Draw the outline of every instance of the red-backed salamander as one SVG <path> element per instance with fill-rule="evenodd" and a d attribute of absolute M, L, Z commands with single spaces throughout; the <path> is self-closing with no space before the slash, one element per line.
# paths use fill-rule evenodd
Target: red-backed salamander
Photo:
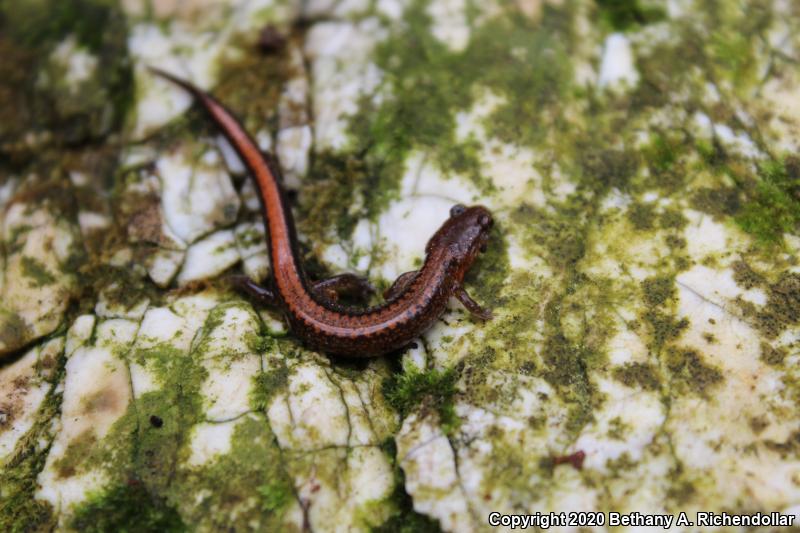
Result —
<path fill-rule="evenodd" d="M 337 296 L 346 292 L 363 296 L 373 290 L 367 281 L 352 274 L 343 274 L 315 283 L 308 279 L 299 261 L 292 213 L 273 168 L 268 162 L 252 138 L 228 110 L 214 98 L 188 82 L 153 68 L 153 72 L 190 92 L 210 116 L 231 144 L 254 179 L 258 189 L 268 238 L 268 250 L 271 263 L 271 288 L 263 287 L 248 279 L 240 279 L 240 286 L 261 303 L 281 308 L 293 334 L 307 345 L 329 354 L 356 357 L 378 356 L 405 347 L 435 323 L 445 310 L 450 297 L 454 296 L 475 316 L 486 321 L 492 315 L 472 299 L 463 287 L 464 278 L 479 252 L 485 250 L 493 220 L 486 207 L 455 205 L 450 211 L 449 217 L 427 243 L 425 260 L 421 270 L 403 273 L 384 294 L 385 303 L 369 308 L 348 307 L 338 303 Z"/>

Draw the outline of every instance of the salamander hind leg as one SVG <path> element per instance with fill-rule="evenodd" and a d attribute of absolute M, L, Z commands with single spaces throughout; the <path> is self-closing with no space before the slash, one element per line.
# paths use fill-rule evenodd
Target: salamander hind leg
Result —
<path fill-rule="evenodd" d="M 277 299 L 274 292 L 270 289 L 262 286 L 256 283 L 246 276 L 232 276 L 227 279 L 233 287 L 239 291 L 244 293 L 259 304 L 264 306 L 273 307 L 277 304 Z"/>
<path fill-rule="evenodd" d="M 383 294 L 385 300 L 390 301 L 400 296 L 411 284 L 418 275 L 418 271 L 410 271 L 401 274 L 387 290 Z"/>
<path fill-rule="evenodd" d="M 493 317 L 491 310 L 485 309 L 472 299 L 463 286 L 458 285 L 454 290 L 454 295 L 474 317 L 483 320 L 489 320 Z"/>
<path fill-rule="evenodd" d="M 314 282 L 312 286 L 315 293 L 332 301 L 338 301 L 340 297 L 347 297 L 361 303 L 367 303 L 371 295 L 375 293 L 375 289 L 366 278 L 361 277 L 351 273 L 344 273 L 320 281 Z"/>

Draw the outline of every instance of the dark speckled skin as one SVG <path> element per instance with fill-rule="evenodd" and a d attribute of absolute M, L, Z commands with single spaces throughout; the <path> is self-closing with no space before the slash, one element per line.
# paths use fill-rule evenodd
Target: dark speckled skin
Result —
<path fill-rule="evenodd" d="M 292 215 L 277 179 L 255 143 L 230 112 L 212 97 L 187 82 L 153 68 L 155 73 L 177 84 L 194 95 L 232 144 L 255 180 L 259 190 L 269 237 L 268 247 L 272 266 L 272 283 L 276 302 L 284 312 L 293 333 L 307 345 L 326 353 L 356 357 L 378 356 L 406 346 L 434 323 L 444 311 L 450 296 L 458 296 L 473 313 L 484 319 L 491 316 L 471 300 L 462 287 L 464 277 L 480 250 L 485 247 L 492 221 L 490 212 L 483 206 L 453 207 L 450 216 L 427 243 L 425 263 L 411 282 L 400 292 L 381 305 L 364 309 L 344 307 L 313 290 L 298 260 Z"/>

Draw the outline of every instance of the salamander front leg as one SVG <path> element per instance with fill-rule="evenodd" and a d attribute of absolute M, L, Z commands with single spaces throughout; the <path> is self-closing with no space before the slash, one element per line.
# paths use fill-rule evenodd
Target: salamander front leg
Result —
<path fill-rule="evenodd" d="M 337 301 L 342 296 L 353 298 L 357 302 L 367 303 L 371 295 L 375 293 L 375 289 L 366 278 L 361 277 L 351 273 L 344 273 L 322 280 L 313 283 L 313 290 L 318 294 L 332 301 Z"/>
<path fill-rule="evenodd" d="M 493 316 L 491 311 L 482 307 L 470 297 L 470 296 L 466 291 L 463 286 L 458 285 L 454 290 L 454 295 L 474 317 L 483 320 L 490 320 Z"/>
<path fill-rule="evenodd" d="M 400 296 L 411 284 L 418 275 L 418 271 L 409 271 L 400 275 L 389 288 L 384 291 L 383 296 L 386 301 L 390 301 Z"/>
<path fill-rule="evenodd" d="M 238 290 L 247 294 L 251 299 L 264 306 L 273 307 L 277 305 L 277 299 L 274 292 L 270 289 L 259 285 L 246 276 L 231 276 L 229 280 L 232 286 Z"/>

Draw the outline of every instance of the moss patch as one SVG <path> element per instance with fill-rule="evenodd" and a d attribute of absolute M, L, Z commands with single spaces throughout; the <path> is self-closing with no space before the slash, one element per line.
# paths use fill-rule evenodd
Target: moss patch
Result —
<path fill-rule="evenodd" d="M 68 144 L 74 144 L 104 136 L 121 125 L 132 99 L 132 75 L 127 53 L 127 26 L 122 11 L 115 3 L 105 0 L 78 0 L 70 2 L 55 0 L 34 0 L 23 2 L 3 2 L 1 23 L 6 42 L 4 46 L 13 49 L 14 55 L 27 57 L 26 72 L 2 78 L 0 84 L 5 86 L 0 95 L 6 94 L 14 107 L 0 106 L 13 122 L 1 120 L 0 137 L 18 135 L 27 130 L 50 129 L 58 139 Z M 50 54 L 60 42 L 71 35 L 75 37 L 77 46 L 97 57 L 97 68 L 91 77 L 81 83 L 79 92 L 75 94 L 66 89 L 62 68 L 50 63 Z M 43 78 L 33 75 L 44 71 L 47 75 Z"/>
<path fill-rule="evenodd" d="M 709 388 L 722 382 L 724 378 L 719 370 L 705 363 L 697 351 L 685 348 L 670 347 L 666 351 L 664 360 L 667 368 L 671 372 L 672 383 L 696 394 L 706 395 Z"/>
<path fill-rule="evenodd" d="M 637 172 L 641 162 L 639 154 L 633 150 L 627 149 L 612 149 L 594 138 L 579 144 L 577 157 L 580 165 L 584 183 L 588 183 L 590 188 L 598 192 L 603 192 L 610 188 L 616 188 L 622 190 L 628 189 L 630 180 Z"/>
<path fill-rule="evenodd" d="M 555 122 L 554 115 L 543 111 L 559 105 L 562 95 L 569 89 L 572 75 L 564 42 L 570 26 L 560 23 L 564 14 L 546 5 L 542 16 L 553 23 L 535 24 L 508 4 L 508 10 L 475 27 L 466 49 L 454 52 L 433 35 L 427 1 L 413 0 L 405 11 L 402 24 L 392 24 L 390 37 L 378 45 L 374 60 L 385 76 L 391 95 L 376 107 L 371 99 L 364 100 L 360 111 L 351 121 L 355 152 L 361 154 L 367 165 L 367 174 L 372 187 L 364 201 L 367 213 L 378 213 L 397 192 L 407 156 L 414 150 L 423 150 L 447 175 L 458 174 L 469 179 L 484 191 L 492 191 L 491 182 L 481 174 L 479 143 L 473 138 L 459 139 L 456 134 L 456 113 L 469 109 L 487 90 L 503 99 L 483 124 L 497 139 L 517 145 L 532 143 L 542 139 L 549 123 Z"/>
<path fill-rule="evenodd" d="M 584 425 L 593 420 L 593 410 L 599 403 L 601 399 L 590 379 L 590 371 L 600 365 L 605 359 L 604 354 L 600 351 L 602 342 L 610 332 L 601 330 L 594 335 L 585 330 L 581 340 L 573 340 L 567 337 L 562 320 L 572 307 L 565 298 L 560 296 L 549 301 L 545 309 L 546 336 L 541 357 L 545 367 L 542 376 L 558 390 L 560 398 L 568 405 L 567 430 L 577 434 Z M 594 336 L 598 337 L 598 342 L 586 342 Z M 598 322 L 602 323 L 602 319 L 598 318 Z"/>
<path fill-rule="evenodd" d="M 765 363 L 772 366 L 778 366 L 782 364 L 788 352 L 784 349 L 777 349 L 771 346 L 770 344 L 762 342 L 760 346 L 761 351 L 760 355 L 760 359 Z"/>
<path fill-rule="evenodd" d="M 741 287 L 748 290 L 761 285 L 765 283 L 764 278 L 754 270 L 744 261 L 740 260 L 735 262 L 731 265 L 734 281 Z"/>
<path fill-rule="evenodd" d="M 696 209 L 712 215 L 715 220 L 721 220 L 728 216 L 732 216 L 739 212 L 742 202 L 740 198 L 741 192 L 735 187 L 721 186 L 716 188 L 709 188 L 707 187 L 698 189 L 691 198 L 691 205 Z"/>
<path fill-rule="evenodd" d="M 646 363 L 633 362 L 615 368 L 613 374 L 615 378 L 630 387 L 637 386 L 645 390 L 653 391 L 660 389 L 660 381 L 658 371 L 653 365 Z"/>
<path fill-rule="evenodd" d="M 371 171 L 363 159 L 349 155 L 340 155 L 329 152 L 323 152 L 314 156 L 309 174 L 300 195 L 300 226 L 304 232 L 313 238 L 325 241 L 338 242 L 350 236 L 360 218 L 377 216 L 376 207 L 385 205 L 385 201 L 380 199 L 381 189 L 375 182 L 378 176 Z"/>
<path fill-rule="evenodd" d="M 30 340 L 32 333 L 31 329 L 22 317 L 16 313 L 7 310 L 0 306 L 0 346 L 2 346 L 2 351 L 8 350 L 9 351 L 19 349 L 22 345 Z"/>
<path fill-rule="evenodd" d="M 573 269 L 586 252 L 586 229 L 584 225 L 585 220 L 591 211 L 591 206 L 582 205 L 579 200 L 573 204 L 562 204 L 553 206 L 555 212 L 548 212 L 523 203 L 511 213 L 511 218 L 523 235 L 523 243 L 528 250 L 535 251 L 544 256 L 552 267 L 560 271 Z"/>
<path fill-rule="evenodd" d="M 260 415 L 251 415 L 236 424 L 231 443 L 231 451 L 206 465 L 179 472 L 168 493 L 170 501 L 174 502 L 188 522 L 202 529 L 218 530 L 231 528 L 239 530 L 252 528 L 265 531 L 283 530 L 283 515 L 288 506 L 296 502 L 293 485 L 287 472 L 284 458 L 265 418 Z M 196 494 L 201 487 L 210 487 L 199 500 L 186 498 L 185 494 Z"/>
<path fill-rule="evenodd" d="M 790 157 L 783 160 L 770 160 L 762 163 L 759 169 L 759 179 L 751 197 L 745 204 L 740 214 L 735 219 L 742 229 L 754 235 L 759 242 L 767 244 L 776 244 L 782 242 L 783 233 L 796 233 L 800 227 L 800 158 Z"/>
<path fill-rule="evenodd" d="M 624 31 L 634 27 L 655 22 L 662 20 L 666 17 L 666 13 L 663 8 L 647 4 L 643 5 L 639 0 L 595 0 L 601 19 L 606 24 L 612 29 L 616 31 Z"/>
<path fill-rule="evenodd" d="M 0 530 L 14 533 L 37 530 L 52 530 L 55 526 L 55 517 L 49 504 L 34 497 L 39 488 L 37 477 L 44 467 L 54 435 L 52 421 L 60 415 L 62 393 L 55 385 L 63 380 L 66 358 L 59 354 L 50 381 L 53 385 L 48 392 L 37 414 L 36 423 L 18 442 L 14 452 L 0 468 Z"/>
<path fill-rule="evenodd" d="M 30 286 L 37 288 L 43 287 L 52 284 L 56 282 L 56 278 L 52 273 L 47 270 L 46 266 L 35 258 L 28 256 L 22 256 L 20 263 L 22 274 L 30 280 L 29 282 Z"/>
<path fill-rule="evenodd" d="M 785 272 L 780 277 L 777 282 L 770 284 L 767 289 L 768 299 L 766 304 L 759 309 L 755 305 L 740 298 L 736 301 L 745 317 L 751 319 L 764 336 L 771 339 L 776 337 L 789 326 L 800 323 L 800 274 Z"/>
<path fill-rule="evenodd" d="M 413 367 L 404 373 L 392 375 L 383 382 L 382 391 L 387 403 L 397 411 L 404 418 L 410 413 L 412 409 L 421 404 L 426 407 L 435 409 L 439 414 L 442 427 L 447 434 L 457 429 L 460 422 L 454 411 L 453 398 L 457 391 L 456 386 L 458 375 L 453 369 L 421 371 Z"/>
<path fill-rule="evenodd" d="M 761 329 L 770 336 L 774 336 L 788 326 L 800 323 L 800 273 L 783 273 L 776 283 L 770 285 L 767 304 L 759 319 Z"/>
<path fill-rule="evenodd" d="M 284 360 L 281 360 L 278 367 L 258 374 L 253 379 L 255 383 L 251 393 L 250 404 L 254 409 L 262 411 L 268 409 L 272 398 L 277 394 L 285 390 L 288 382 L 289 371 Z"/>
<path fill-rule="evenodd" d="M 651 338 L 653 347 L 658 351 L 667 343 L 678 338 L 683 331 L 690 326 L 688 319 L 684 318 L 678 319 L 671 315 L 655 310 L 649 310 L 643 314 L 643 318 L 650 327 Z"/>
<path fill-rule="evenodd" d="M 102 492 L 90 495 L 88 499 L 77 508 L 69 524 L 70 527 L 78 531 L 95 532 L 126 531 L 147 533 L 168 532 L 181 532 L 187 530 L 176 510 L 168 505 L 164 499 L 149 493 L 143 485 L 134 479 L 128 483 L 112 487 Z"/>
<path fill-rule="evenodd" d="M 465 284 L 468 290 L 481 305 L 490 309 L 502 306 L 506 300 L 501 296 L 502 289 L 510 272 L 510 267 L 506 241 L 504 237 L 504 232 L 501 224 L 495 224 L 491 231 L 487 247 L 487 251 L 479 256 L 465 278 Z"/>
<path fill-rule="evenodd" d="M 641 203 L 635 203 L 631 205 L 626 213 L 628 219 L 636 230 L 643 231 L 653 230 L 655 226 L 656 216 L 655 207 L 651 204 Z"/>
<path fill-rule="evenodd" d="M 653 307 L 659 306 L 665 303 L 669 299 L 674 298 L 675 292 L 675 287 L 674 278 L 667 276 L 656 276 L 644 280 L 641 285 L 645 302 L 648 306 Z"/>

